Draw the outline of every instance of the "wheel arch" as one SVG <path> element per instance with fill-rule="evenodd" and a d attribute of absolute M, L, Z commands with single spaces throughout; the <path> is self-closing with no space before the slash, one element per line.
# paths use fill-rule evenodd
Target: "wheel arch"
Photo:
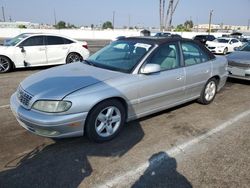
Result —
<path fill-rule="evenodd" d="M 10 61 L 12 65 L 12 69 L 16 68 L 14 61 L 9 57 L 6 55 L 0 54 L 0 58 L 1 56 L 7 58 L 9 61 L 10 59 Z"/>
<path fill-rule="evenodd" d="M 123 106 L 125 110 L 125 120 L 127 119 L 128 113 L 128 105 L 126 101 L 123 97 L 119 96 L 114 96 L 112 97 L 106 98 L 99 101 L 94 104 L 89 111 L 87 117 L 85 121 L 86 122 L 88 121 L 89 115 L 94 108 L 101 103 L 105 101 L 112 100 L 116 100 L 120 102 Z M 84 133 L 86 128 L 86 127 L 84 124 Z"/>
<path fill-rule="evenodd" d="M 219 75 L 215 75 L 209 79 L 215 78 L 217 82 L 217 84 L 219 84 L 220 80 L 221 79 Z"/>
<path fill-rule="evenodd" d="M 69 55 L 74 53 L 80 56 L 83 61 L 83 58 L 81 54 L 79 52 L 75 51 L 69 51 L 65 59 L 65 63 L 67 63 L 67 59 Z"/>

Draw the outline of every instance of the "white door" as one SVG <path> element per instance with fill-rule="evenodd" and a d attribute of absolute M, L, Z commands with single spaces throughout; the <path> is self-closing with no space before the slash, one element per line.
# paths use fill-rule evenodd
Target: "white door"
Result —
<path fill-rule="evenodd" d="M 19 58 L 17 59 L 22 59 L 23 61 L 24 66 L 33 66 L 46 65 L 47 63 L 46 53 L 46 49 L 43 36 L 34 36 L 28 38 L 18 45 L 18 47 L 16 47 L 16 54 L 19 54 Z"/>
<path fill-rule="evenodd" d="M 47 36 L 46 48 L 47 52 L 47 56 L 48 64 L 62 64 L 66 63 L 66 57 L 70 48 L 70 44 L 67 44 L 67 39 L 61 38 L 63 37 L 53 36 Z"/>

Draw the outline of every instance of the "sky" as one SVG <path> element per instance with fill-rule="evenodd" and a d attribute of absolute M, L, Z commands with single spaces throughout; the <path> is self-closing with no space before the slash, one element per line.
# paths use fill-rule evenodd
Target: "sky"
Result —
<path fill-rule="evenodd" d="M 54 24 L 54 9 L 56 14 L 56 20 L 58 21 L 62 20 L 69 23 L 79 26 L 101 25 L 104 21 L 111 21 L 114 13 L 114 17 L 115 27 L 121 27 L 130 25 L 131 26 L 140 26 L 149 27 L 147 26 L 159 27 L 159 0 L 0 0 L 0 6 L 4 8 L 5 16 L 7 21 L 11 17 L 12 20 L 19 21 L 27 21 L 37 23 L 41 23 Z M 173 18 L 173 25 L 181 24 L 190 19 L 196 24 L 201 24 L 208 23 L 210 9 L 213 10 L 212 23 L 215 24 L 247 25 L 250 18 L 250 0 L 180 0 Z M 0 12 L 0 19 L 4 18 Z"/>

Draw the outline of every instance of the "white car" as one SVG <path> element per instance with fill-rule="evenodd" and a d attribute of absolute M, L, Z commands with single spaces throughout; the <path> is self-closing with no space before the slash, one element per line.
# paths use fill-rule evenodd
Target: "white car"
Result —
<path fill-rule="evenodd" d="M 70 38 L 58 35 L 52 34 L 41 34 L 23 33 L 9 40 L 5 41 L 4 45 L 0 47 L 0 73 L 10 72 L 13 68 L 30 67 L 62 64 L 80 61 L 89 57 L 89 51 L 87 46 L 87 42 L 80 42 Z"/>
<path fill-rule="evenodd" d="M 220 37 L 222 38 L 218 38 L 212 41 L 207 41 L 206 44 L 207 48 L 212 52 L 216 54 L 227 54 L 229 52 L 233 52 L 235 47 L 239 47 L 243 45 L 244 44 L 237 39 L 233 38 Z"/>

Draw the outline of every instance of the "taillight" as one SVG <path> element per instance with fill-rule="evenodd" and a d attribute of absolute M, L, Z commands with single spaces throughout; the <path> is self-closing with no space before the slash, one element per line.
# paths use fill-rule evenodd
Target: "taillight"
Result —
<path fill-rule="evenodd" d="M 88 49 L 88 45 L 87 44 L 85 44 L 83 45 L 81 46 L 85 48 Z"/>

